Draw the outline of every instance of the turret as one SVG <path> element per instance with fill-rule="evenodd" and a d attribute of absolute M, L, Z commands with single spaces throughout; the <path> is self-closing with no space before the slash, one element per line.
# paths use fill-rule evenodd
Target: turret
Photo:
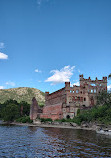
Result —
<path fill-rule="evenodd" d="M 107 82 L 107 77 L 105 77 L 107 76 L 103 77 L 103 81 Z"/>
<path fill-rule="evenodd" d="M 83 80 L 84 82 L 83 74 L 81 74 L 80 76 L 79 74 L 80 86 L 83 86 Z"/>
<path fill-rule="evenodd" d="M 83 74 L 79 75 L 79 78 L 82 79 L 83 79 Z"/>
<path fill-rule="evenodd" d="M 70 82 L 65 82 L 65 88 L 69 88 L 70 86 Z"/>

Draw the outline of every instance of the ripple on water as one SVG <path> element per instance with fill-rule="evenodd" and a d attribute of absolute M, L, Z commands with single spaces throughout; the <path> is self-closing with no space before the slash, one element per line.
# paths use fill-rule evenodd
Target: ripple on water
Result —
<path fill-rule="evenodd" d="M 18 158 L 19 157 L 30 157 L 28 158 L 38 157 L 42 158 L 43 157 L 72 157 L 111 157 L 111 138 L 109 137 L 99 135 L 92 131 L 76 130 L 70 129 L 50 128 L 46 128 L 19 126 L 0 126 L 0 157 L 14 157 Z"/>

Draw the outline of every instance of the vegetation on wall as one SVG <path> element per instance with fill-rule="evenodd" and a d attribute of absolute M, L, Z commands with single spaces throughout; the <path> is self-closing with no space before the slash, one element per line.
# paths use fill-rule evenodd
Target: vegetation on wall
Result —
<path fill-rule="evenodd" d="M 73 123 L 74 122 L 80 125 L 83 122 L 95 122 L 107 124 L 111 124 L 111 94 L 106 92 L 103 92 L 99 94 L 97 98 L 97 105 L 92 108 L 89 110 L 82 110 L 79 115 L 78 115 L 73 119 Z"/>
<path fill-rule="evenodd" d="M 82 110 L 78 109 L 77 114 L 77 116 L 72 119 L 68 118 L 70 119 L 66 119 L 56 120 L 54 121 L 63 122 L 73 122 L 79 124 L 77 125 L 81 125 L 81 123 L 86 123 L 93 122 L 107 124 L 111 124 L 111 94 L 106 92 L 104 92 L 100 93 L 97 97 L 97 105 L 96 105 L 92 108 L 89 110 Z"/>

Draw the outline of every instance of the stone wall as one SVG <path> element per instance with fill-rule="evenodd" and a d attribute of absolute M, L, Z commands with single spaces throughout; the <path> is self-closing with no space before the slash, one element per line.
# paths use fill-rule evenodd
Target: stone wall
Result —
<path fill-rule="evenodd" d="M 77 110 L 86 107 L 90 107 L 95 105 L 96 103 L 97 94 L 103 91 L 107 91 L 107 77 L 103 77 L 102 80 L 98 80 L 97 77 L 95 80 L 91 80 L 91 78 L 85 79 L 84 80 L 83 75 L 80 75 L 80 86 L 75 86 L 71 87 L 70 84 L 70 82 L 65 82 L 65 87 L 53 93 L 49 94 L 49 92 L 46 92 L 45 95 L 45 106 L 43 109 L 43 114 L 39 117 L 48 118 L 57 119 L 70 117 L 71 118 L 72 118 L 77 115 Z"/>

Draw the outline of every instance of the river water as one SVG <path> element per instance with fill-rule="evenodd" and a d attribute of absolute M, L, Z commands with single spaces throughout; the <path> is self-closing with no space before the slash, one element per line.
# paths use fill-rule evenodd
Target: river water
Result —
<path fill-rule="evenodd" d="M 43 158 L 56 157 L 70 158 L 81 157 L 92 158 L 92 157 L 96 158 L 103 157 L 111 157 L 111 137 L 99 134 L 98 134 L 94 131 L 78 130 L 72 129 L 52 128 L 31 127 L 27 126 L 6 126 L 0 125 L 0 158 L 8 158 L 40 158 L 45 157 Z"/>

